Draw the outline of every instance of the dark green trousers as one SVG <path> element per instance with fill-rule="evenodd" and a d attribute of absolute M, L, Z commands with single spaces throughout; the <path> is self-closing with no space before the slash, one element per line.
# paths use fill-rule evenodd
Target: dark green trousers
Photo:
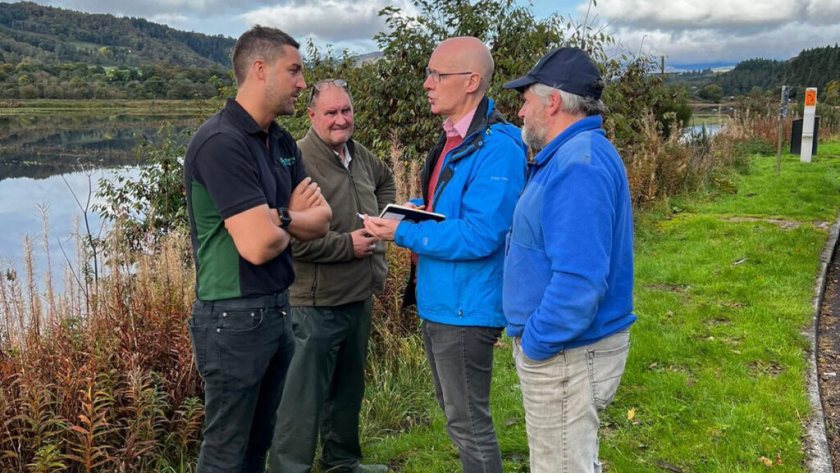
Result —
<path fill-rule="evenodd" d="M 361 457 L 359 437 L 359 413 L 364 393 L 364 366 L 370 329 L 371 311 L 371 299 L 333 307 L 292 307 L 291 314 L 295 345 L 295 351 L 288 373 L 278 413 L 273 445 L 269 454 L 269 471 L 273 473 L 307 473 L 311 470 L 319 434 L 322 446 L 321 465 L 331 472 L 352 471 L 358 464 Z"/>

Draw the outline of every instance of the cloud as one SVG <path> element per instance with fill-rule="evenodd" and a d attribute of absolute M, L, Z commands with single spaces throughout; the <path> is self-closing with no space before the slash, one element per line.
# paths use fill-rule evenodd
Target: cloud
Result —
<path fill-rule="evenodd" d="M 609 29 L 628 51 L 667 56 L 667 61 L 678 64 L 694 64 L 708 62 L 735 62 L 756 57 L 786 59 L 794 56 L 804 49 L 827 45 L 840 36 L 840 0 L 755 0 L 748 5 L 724 0 L 675 0 L 668 2 L 653 0 L 600 0 L 596 11 L 600 19 L 611 24 Z M 577 11 L 582 12 L 586 5 L 580 5 Z"/>
<path fill-rule="evenodd" d="M 57 0 L 51 1 L 39 0 L 38 3 L 47 4 L 74 10 L 95 13 L 109 13 L 121 16 L 133 16 L 147 18 L 159 17 L 212 16 L 223 14 L 234 14 L 263 6 L 272 4 L 277 2 L 270 0 L 243 0 L 234 2 L 227 0 L 149 0 L 131 1 L 95 0 Z"/>
<path fill-rule="evenodd" d="M 184 25 L 188 24 L 189 20 L 188 16 L 177 14 L 156 14 L 149 17 L 148 20 L 155 23 L 166 24 L 174 27 L 178 27 L 178 25 L 183 25 L 178 29 L 183 29 Z"/>
<path fill-rule="evenodd" d="M 810 0 L 807 4 L 806 11 L 809 24 L 810 23 L 827 24 L 825 25 L 834 24 L 840 22 L 840 0 Z"/>
<path fill-rule="evenodd" d="M 378 16 L 379 11 L 386 6 L 395 6 L 412 15 L 414 7 L 406 0 L 393 1 L 385 0 L 360 1 L 348 0 L 325 0 L 325 1 L 269 6 L 253 10 L 240 15 L 239 18 L 250 24 L 259 24 L 280 28 L 295 37 L 311 36 L 324 42 L 369 42 L 376 33 L 385 30 L 384 18 Z"/>
<path fill-rule="evenodd" d="M 613 33 L 621 40 L 621 44 L 625 49 L 635 53 L 641 52 L 656 56 L 665 55 L 668 63 L 682 65 L 716 62 L 733 63 L 752 58 L 788 59 L 795 56 L 804 49 L 828 45 L 830 38 L 840 37 L 840 25 L 816 25 L 804 28 L 801 24 L 789 23 L 776 29 L 744 34 L 734 33 L 723 35 L 719 30 L 709 29 L 700 29 L 675 31 L 643 30 L 626 27 L 618 27 Z"/>
<path fill-rule="evenodd" d="M 760 25 L 765 26 L 787 22 L 801 14 L 810 1 L 772 0 L 755 0 L 746 5 L 739 2 L 720 0 L 709 1 L 675 0 L 667 2 L 655 0 L 602 0 L 598 5 L 598 13 L 627 25 L 669 29 L 682 28 L 719 28 Z"/>

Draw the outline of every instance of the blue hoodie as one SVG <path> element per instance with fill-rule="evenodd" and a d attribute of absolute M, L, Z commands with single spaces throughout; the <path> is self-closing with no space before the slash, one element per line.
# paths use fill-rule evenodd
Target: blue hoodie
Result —
<path fill-rule="evenodd" d="M 494 109 L 493 101 L 485 98 L 478 107 L 463 143 L 448 153 L 441 168 L 439 179 L 433 196 L 425 196 L 425 202 L 433 202 L 434 211 L 446 215 L 446 221 L 414 223 L 403 220 L 396 229 L 395 243 L 418 253 L 417 282 L 417 305 L 420 318 L 443 324 L 466 326 L 505 327 L 505 319 L 502 310 L 502 281 L 505 236 L 509 230 L 515 204 L 524 184 L 526 167 L 525 150 L 518 128 L 504 121 Z M 442 135 L 436 146 L 430 151 L 423 173 L 423 189 L 427 187 L 430 172 L 446 139 Z"/>
<path fill-rule="evenodd" d="M 521 336 L 523 352 L 533 360 L 546 360 L 566 349 L 590 344 L 629 327 L 636 319 L 632 312 L 633 266 L 633 238 L 631 200 L 623 163 L 601 128 L 601 116 L 590 116 L 576 122 L 551 141 L 535 158 L 529 169 L 528 181 L 515 210 L 504 272 L 504 311 L 508 322 L 507 331 L 511 337 Z"/>

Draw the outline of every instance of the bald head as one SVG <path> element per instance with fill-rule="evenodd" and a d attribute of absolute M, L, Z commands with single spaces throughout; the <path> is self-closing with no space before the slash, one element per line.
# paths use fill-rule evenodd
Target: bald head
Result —
<path fill-rule="evenodd" d="M 448 38 L 441 42 L 435 50 L 432 56 L 439 55 L 445 58 L 453 64 L 459 64 L 465 70 L 469 70 L 478 73 L 481 77 L 481 83 L 480 92 L 486 92 L 494 71 L 494 62 L 491 53 L 487 47 L 482 41 L 475 37 L 467 36 Z"/>

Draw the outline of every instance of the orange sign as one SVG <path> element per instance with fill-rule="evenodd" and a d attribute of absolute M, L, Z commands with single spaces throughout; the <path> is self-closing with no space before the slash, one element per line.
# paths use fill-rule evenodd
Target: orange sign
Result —
<path fill-rule="evenodd" d="M 814 106 L 816 105 L 817 97 L 817 91 L 813 89 L 807 89 L 805 93 L 804 104 L 806 106 Z"/>

